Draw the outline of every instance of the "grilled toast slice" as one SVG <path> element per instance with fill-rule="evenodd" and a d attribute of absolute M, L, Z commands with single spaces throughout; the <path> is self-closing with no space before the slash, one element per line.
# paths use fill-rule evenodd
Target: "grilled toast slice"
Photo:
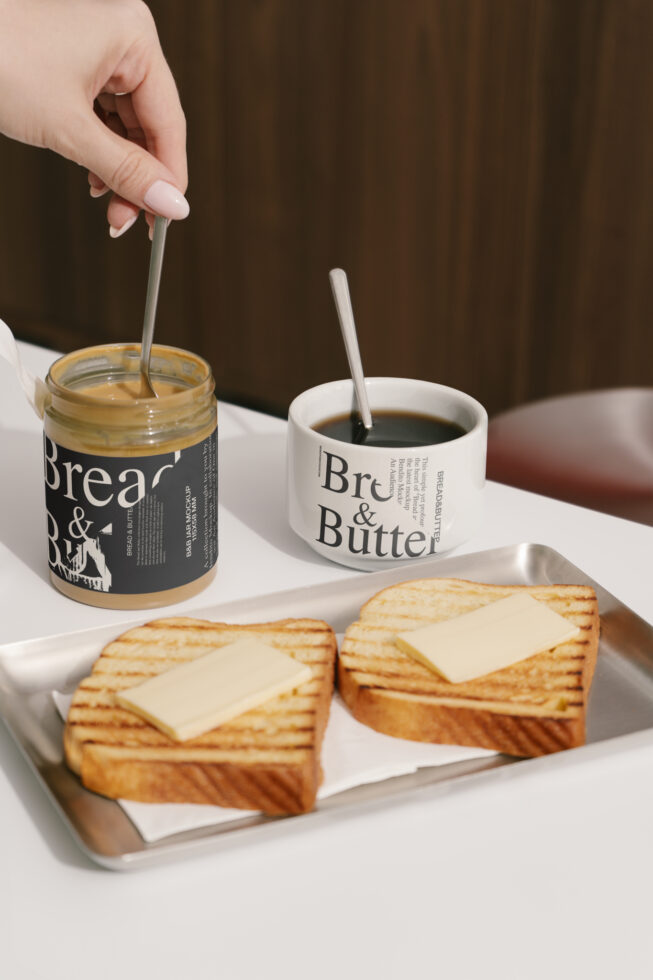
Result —
<path fill-rule="evenodd" d="M 65 760 L 87 788 L 106 796 L 148 802 L 198 803 L 257 810 L 273 815 L 306 812 L 313 807 L 321 778 L 320 753 L 333 690 L 336 641 L 332 630 L 324 621 L 301 619 L 251 625 L 233 625 L 188 618 L 165 618 L 130 630 L 104 648 L 89 677 L 82 680 L 74 694 L 64 731 Z M 136 685 L 152 676 L 239 639 L 251 635 L 310 666 L 313 678 L 289 693 L 279 695 L 204 734 L 180 744 L 115 701 L 114 693 Z"/>
<path fill-rule="evenodd" d="M 357 720 L 385 734 L 420 741 L 480 747 L 516 756 L 537 756 L 584 744 L 587 701 L 596 662 L 600 626 L 596 595 L 591 587 L 572 585 L 520 586 L 489 585 L 454 579 L 436 578 L 409 581 L 387 588 L 371 598 L 361 609 L 359 620 L 347 628 L 338 659 L 337 680 L 341 694 Z M 453 685 L 399 649 L 393 640 L 396 633 L 461 615 L 523 589 L 582 629 L 577 638 L 507 668 L 469 681 Z"/>

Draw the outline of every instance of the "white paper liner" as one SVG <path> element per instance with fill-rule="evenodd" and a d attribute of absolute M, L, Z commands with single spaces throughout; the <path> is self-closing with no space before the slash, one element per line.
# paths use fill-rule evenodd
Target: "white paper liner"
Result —
<path fill-rule="evenodd" d="M 357 722 L 336 693 L 333 698 L 322 750 L 323 783 L 318 793 L 318 799 L 323 799 L 362 784 L 378 782 L 389 778 L 411 773 L 421 768 L 445 765 L 461 761 L 495 755 L 491 750 L 414 742 L 380 734 Z M 192 804 L 150 804 L 119 800 L 121 806 L 145 841 L 152 842 L 184 831 L 220 824 L 253 815 L 255 811 Z M 53 691 L 53 699 L 62 719 L 66 717 L 72 696 Z"/>

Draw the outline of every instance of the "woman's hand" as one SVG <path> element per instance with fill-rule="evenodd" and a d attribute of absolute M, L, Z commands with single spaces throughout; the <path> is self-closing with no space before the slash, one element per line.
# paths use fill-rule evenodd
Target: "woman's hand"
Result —
<path fill-rule="evenodd" d="M 50 149 L 88 169 L 91 196 L 113 191 L 107 210 L 111 236 L 117 237 L 132 225 L 143 208 L 151 226 L 154 214 L 174 219 L 185 218 L 190 210 L 184 195 L 187 185 L 187 166 L 185 144 L 185 120 L 173 77 L 162 53 L 152 15 L 142 0 L 0 0 L 0 132 L 21 142 Z"/>

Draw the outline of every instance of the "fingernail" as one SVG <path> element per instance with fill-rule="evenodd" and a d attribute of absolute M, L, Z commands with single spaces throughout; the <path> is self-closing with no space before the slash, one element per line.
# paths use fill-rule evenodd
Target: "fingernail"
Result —
<path fill-rule="evenodd" d="M 139 215 L 134 215 L 129 219 L 118 229 L 110 225 L 109 232 L 110 236 L 115 239 L 121 236 L 132 227 Z"/>
<path fill-rule="evenodd" d="M 177 220 L 186 218 L 190 210 L 189 204 L 181 192 L 171 184 L 162 180 L 156 180 L 149 188 L 144 197 L 144 202 L 149 210 L 159 215 Z"/>
<path fill-rule="evenodd" d="M 100 188 L 96 188 L 92 186 L 89 189 L 90 196 L 93 198 L 98 198 L 106 194 L 110 189 L 105 185 Z"/>

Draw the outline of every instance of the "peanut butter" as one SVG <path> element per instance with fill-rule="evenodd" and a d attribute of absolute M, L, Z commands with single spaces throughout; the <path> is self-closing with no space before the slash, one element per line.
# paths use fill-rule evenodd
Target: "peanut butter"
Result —
<path fill-rule="evenodd" d="M 142 386 L 139 380 L 118 380 L 92 385 L 79 389 L 81 394 L 85 394 L 95 399 L 109 399 L 113 401 L 134 401 L 143 397 Z M 185 390 L 183 386 L 155 380 L 152 385 L 158 397 L 165 397 Z"/>
<path fill-rule="evenodd" d="M 107 345 L 74 352 L 59 359 L 48 372 L 45 417 L 45 470 L 50 576 L 54 585 L 72 599 L 108 608 L 146 608 L 182 601 L 203 589 L 215 576 L 217 555 L 216 404 L 210 367 L 200 357 L 181 350 L 154 345 L 150 367 L 157 398 L 143 397 L 139 365 L 140 345 Z"/>

